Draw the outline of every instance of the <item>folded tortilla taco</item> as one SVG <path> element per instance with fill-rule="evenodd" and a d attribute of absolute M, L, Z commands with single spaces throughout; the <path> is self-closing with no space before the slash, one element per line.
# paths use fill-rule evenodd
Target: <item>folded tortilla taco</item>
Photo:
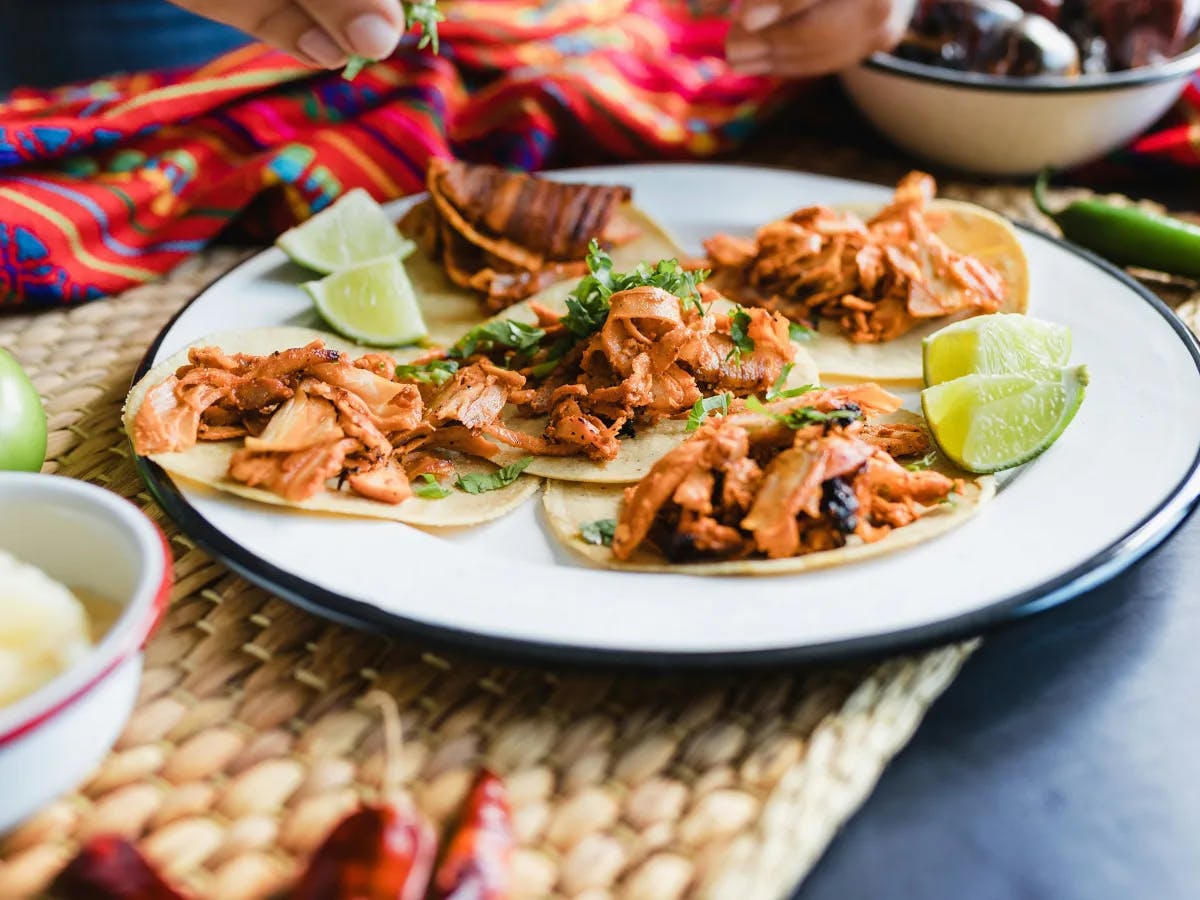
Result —
<path fill-rule="evenodd" d="M 975 315 L 995 312 L 1022 313 L 1027 310 L 1029 277 L 1025 254 L 1011 224 L 980 206 L 933 198 L 937 186 L 929 175 L 913 172 L 900 181 L 893 202 L 882 208 L 814 206 L 800 209 L 787 218 L 764 225 L 752 239 L 718 234 L 704 243 L 713 269 L 712 285 L 742 303 L 767 307 L 817 329 L 809 349 L 824 379 L 920 383 L 922 374 L 921 341 L 950 322 Z"/>
<path fill-rule="evenodd" d="M 658 460 L 642 480 L 630 487 L 548 481 L 543 499 L 547 520 L 558 541 L 590 563 L 615 569 L 696 574 L 763 575 L 794 573 L 866 559 L 929 540 L 962 524 L 994 495 L 994 481 L 988 476 L 971 478 L 939 462 L 919 416 L 898 410 L 899 400 L 873 384 L 815 390 L 767 405 L 738 403 L 728 415 L 710 418 L 689 439 Z"/>
<path fill-rule="evenodd" d="M 631 269 L 641 262 L 681 256 L 680 248 L 661 226 L 633 204 L 629 187 L 560 182 L 489 166 L 436 159 L 431 161 L 427 174 L 429 197 L 413 207 L 400 223 L 400 230 L 417 242 L 419 249 L 406 260 L 406 269 L 419 298 L 431 341 L 449 344 L 481 318 L 534 295 L 557 282 L 573 282 L 587 274 L 585 258 L 590 240 L 595 239 L 610 253 L 619 269 Z"/>
<path fill-rule="evenodd" d="M 283 327 L 218 334 L 197 343 L 156 365 L 129 391 L 123 421 L 136 451 L 177 477 L 245 498 L 306 511 L 393 520 L 420 526 L 443 527 L 474 525 L 503 515 L 525 502 L 538 489 L 539 479 L 522 474 L 526 460 L 504 467 L 490 461 L 498 448 L 437 404 L 444 370 L 420 366 L 411 371 L 386 354 L 370 352 L 331 335 L 303 328 Z M 453 376 L 473 377 L 466 368 Z"/>
<path fill-rule="evenodd" d="M 503 463 L 532 454 L 528 473 L 575 481 L 624 483 L 638 480 L 657 459 L 685 438 L 692 415 L 738 397 L 783 395 L 816 382 L 816 371 L 803 347 L 790 340 L 788 323 L 782 316 L 760 309 L 744 309 L 702 289 L 702 273 L 688 272 L 674 258 L 619 274 L 611 258 L 594 245 L 588 259 L 590 274 L 581 281 L 556 286 L 470 330 L 448 351 L 448 357 L 488 362 L 504 369 L 511 384 L 502 421 L 486 427 L 484 433 L 506 447 L 495 460 Z"/>

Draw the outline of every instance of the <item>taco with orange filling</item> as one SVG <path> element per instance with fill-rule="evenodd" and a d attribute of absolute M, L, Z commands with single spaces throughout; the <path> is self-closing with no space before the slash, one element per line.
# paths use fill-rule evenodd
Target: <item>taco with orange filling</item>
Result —
<path fill-rule="evenodd" d="M 384 353 L 369 352 L 326 334 L 300 328 L 266 328 L 212 336 L 156 365 L 130 390 L 123 418 L 135 452 L 185 480 L 257 501 L 309 511 L 394 520 L 422 526 L 464 526 L 495 519 L 520 505 L 536 491 L 540 480 L 523 474 L 528 458 L 503 465 L 493 461 L 500 449 L 485 434 L 499 418 L 508 392 L 523 379 L 482 360 L 470 366 L 407 366 Z"/>
<path fill-rule="evenodd" d="M 629 487 L 549 483 L 543 500 L 552 530 L 563 544 L 595 564 L 616 568 L 702 574 L 781 574 L 818 568 L 876 556 L 928 540 L 963 523 L 995 493 L 991 477 L 972 478 L 941 464 L 919 417 L 899 410 L 901 400 L 872 383 L 815 389 L 771 403 L 731 401 L 726 415 L 711 415 L 691 437 L 658 460 L 643 479 Z"/>
<path fill-rule="evenodd" d="M 688 271 L 674 258 L 617 273 L 612 259 L 594 243 L 587 257 L 588 275 L 577 283 L 560 286 L 471 329 L 440 357 L 463 364 L 491 364 L 522 380 L 509 391 L 503 421 L 486 427 L 486 434 L 507 448 L 495 459 L 504 463 L 532 454 L 528 473 L 579 481 L 629 482 L 643 476 L 655 459 L 684 439 L 691 412 L 714 396 L 744 397 L 780 391 L 816 381 L 816 373 L 805 350 L 792 341 L 787 320 L 776 312 L 738 307 L 703 287 L 703 272 Z"/>
<path fill-rule="evenodd" d="M 931 176 L 913 171 L 898 184 L 892 202 L 882 208 L 809 206 L 761 227 L 752 238 L 718 234 L 705 242 L 714 287 L 745 305 L 771 309 L 819 332 L 809 347 L 824 378 L 919 382 L 921 378 L 921 341 L 935 330 L 962 318 L 994 312 L 1024 313 L 1028 304 L 1028 270 L 1021 244 L 1009 222 L 978 206 L 935 198 L 936 185 Z"/>

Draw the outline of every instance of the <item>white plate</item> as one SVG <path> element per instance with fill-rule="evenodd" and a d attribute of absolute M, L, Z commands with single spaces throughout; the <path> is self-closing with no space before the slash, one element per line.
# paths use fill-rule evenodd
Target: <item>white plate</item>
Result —
<path fill-rule="evenodd" d="M 851 566 L 778 578 L 712 578 L 608 572 L 584 567 L 551 542 L 536 499 L 503 520 L 443 538 L 390 522 L 327 519 L 293 514 L 175 484 L 155 466 L 142 463 L 143 476 L 168 513 L 201 545 L 252 580 L 320 614 L 364 627 L 412 633 L 502 652 L 575 660 L 645 663 L 761 663 L 878 650 L 965 634 L 1029 608 L 1061 601 L 1110 578 L 1156 545 L 1181 521 L 1200 491 L 1200 352 L 1188 331 L 1162 303 L 1116 270 L 1052 239 L 1027 231 L 1021 235 L 1033 271 L 1030 313 L 1071 326 L 1075 361 L 1089 364 L 1093 381 L 1075 422 L 1048 452 L 1004 481 L 997 498 L 972 521 L 945 537 L 899 553 Z M 804 204 L 885 200 L 889 193 L 879 187 L 797 173 L 729 166 L 659 165 L 575 170 L 566 178 L 631 184 L 638 202 L 673 230 L 692 253 L 704 237 L 721 230 L 747 232 Z M 206 334 L 237 327 L 311 323 L 308 298 L 297 286 L 303 275 L 273 248 L 247 261 L 207 289 L 165 328 L 142 369 Z"/>

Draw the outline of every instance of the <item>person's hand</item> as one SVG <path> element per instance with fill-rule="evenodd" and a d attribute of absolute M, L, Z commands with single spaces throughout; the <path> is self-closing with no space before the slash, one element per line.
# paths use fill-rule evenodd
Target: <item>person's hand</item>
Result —
<path fill-rule="evenodd" d="M 345 64 L 350 53 L 371 59 L 383 59 L 394 51 L 405 29 L 405 18 L 400 0 L 170 0 L 175 4 L 196 14 L 236 27 L 257 39 L 286 51 L 301 60 L 322 67 L 335 68 Z"/>
<path fill-rule="evenodd" d="M 734 68 L 747 74 L 770 74 L 788 77 L 803 77 L 829 74 L 853 65 L 875 51 L 891 49 L 899 42 L 914 11 L 917 0 L 745 0 L 736 13 L 726 41 L 727 59 Z"/>

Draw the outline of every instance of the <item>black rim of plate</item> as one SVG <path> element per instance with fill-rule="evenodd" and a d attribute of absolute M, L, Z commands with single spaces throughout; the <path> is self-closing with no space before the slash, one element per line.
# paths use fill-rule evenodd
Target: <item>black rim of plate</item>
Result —
<path fill-rule="evenodd" d="M 1078 76 L 1073 78 L 1038 76 L 1022 78 L 961 71 L 908 60 L 886 52 L 877 52 L 862 62 L 862 67 L 911 79 L 976 90 L 1015 93 L 1068 93 L 1112 91 L 1179 79 L 1185 80 L 1200 67 L 1200 43 L 1164 63 L 1120 72 Z"/>
<path fill-rule="evenodd" d="M 371 604 L 324 589 L 260 559 L 207 521 L 187 500 L 166 472 L 146 458 L 134 455 L 136 467 L 156 501 L 181 530 L 200 547 L 247 580 L 320 617 L 361 630 L 411 638 L 492 658 L 578 666 L 614 666 L 636 668 L 741 668 L 816 664 L 913 650 L 967 638 L 1068 601 L 1111 580 L 1159 546 L 1185 519 L 1200 498 L 1200 447 L 1189 468 L 1163 502 L 1117 540 L 1080 565 L 1032 589 L 1008 597 L 971 612 L 907 629 L 825 643 L 755 650 L 681 652 L 590 647 L 502 637 L 435 624 L 390 613 Z M 1200 342 L 1167 304 L 1120 269 L 1085 249 L 1017 222 L 1016 228 L 1047 240 L 1092 264 L 1127 287 L 1156 310 L 1184 343 L 1200 375 Z M 217 284 L 258 258 L 258 253 L 224 273 L 196 294 L 164 325 L 139 364 L 133 379 L 135 384 L 152 366 L 154 356 L 180 316 Z"/>

